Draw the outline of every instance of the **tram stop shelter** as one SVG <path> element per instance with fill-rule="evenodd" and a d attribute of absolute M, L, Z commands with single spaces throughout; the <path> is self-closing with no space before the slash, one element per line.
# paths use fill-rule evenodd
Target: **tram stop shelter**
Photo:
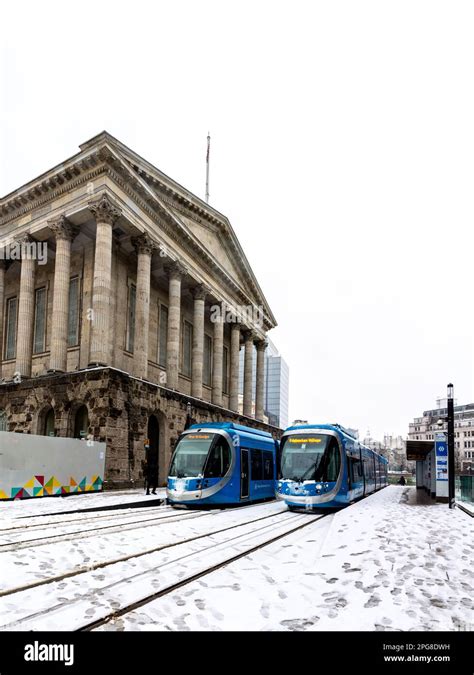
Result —
<path fill-rule="evenodd" d="M 447 454 L 447 442 L 444 434 L 436 434 L 436 441 L 406 440 L 406 455 L 408 461 L 416 461 L 416 489 L 423 489 L 434 499 L 438 502 L 448 502 L 448 477 Z"/>

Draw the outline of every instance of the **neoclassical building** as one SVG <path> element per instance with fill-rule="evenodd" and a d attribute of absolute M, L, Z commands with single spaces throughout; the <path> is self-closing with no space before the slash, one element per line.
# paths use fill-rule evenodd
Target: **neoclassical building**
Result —
<path fill-rule="evenodd" d="M 79 147 L 81 152 L 0 200 L 0 431 L 87 438 L 107 442 L 105 484 L 123 487 L 141 479 L 145 439 L 149 439 L 160 482 L 164 482 L 172 446 L 190 417 L 196 421 L 233 421 L 268 429 L 278 437 L 279 430 L 263 423 L 264 352 L 267 332 L 277 324 L 228 219 L 104 131 Z M 239 351 L 245 349 L 243 416 L 239 414 Z M 256 384 L 251 380 L 256 345 Z"/>

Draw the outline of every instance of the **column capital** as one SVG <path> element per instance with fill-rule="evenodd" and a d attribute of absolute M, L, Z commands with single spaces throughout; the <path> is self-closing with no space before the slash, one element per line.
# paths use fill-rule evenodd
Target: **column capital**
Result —
<path fill-rule="evenodd" d="M 257 351 L 265 351 L 268 346 L 268 341 L 265 339 L 260 339 L 256 341 L 256 345 Z"/>
<path fill-rule="evenodd" d="M 131 242 L 135 249 L 137 253 L 149 254 L 150 256 L 158 247 L 158 245 L 148 234 L 144 233 L 136 237 L 132 237 Z"/>
<path fill-rule="evenodd" d="M 65 240 L 72 241 L 79 231 L 79 227 L 73 224 L 68 220 L 66 216 L 62 215 L 58 217 L 49 221 L 48 220 L 48 225 L 57 240 L 60 239 Z"/>
<path fill-rule="evenodd" d="M 105 192 L 98 200 L 95 200 L 88 203 L 88 207 L 95 217 L 97 222 L 104 222 L 113 225 L 116 220 L 121 216 L 122 212 L 112 201 Z"/>
<path fill-rule="evenodd" d="M 193 288 L 192 291 L 193 296 L 195 300 L 205 300 L 206 296 L 210 293 L 210 289 L 209 289 L 203 284 L 199 284 Z"/>
<path fill-rule="evenodd" d="M 170 279 L 180 279 L 186 274 L 187 270 L 183 263 L 180 260 L 176 260 L 171 263 L 165 266 L 167 272 Z"/>
<path fill-rule="evenodd" d="M 241 324 L 238 322 L 232 322 L 231 325 L 231 331 L 240 331 L 241 329 Z"/>
<path fill-rule="evenodd" d="M 36 241 L 33 237 L 29 232 L 28 232 L 20 234 L 18 237 L 17 236 L 14 240 L 15 244 L 17 244 L 21 246 L 33 243 Z"/>
<path fill-rule="evenodd" d="M 37 254 L 36 247 L 38 244 L 37 240 L 28 232 L 20 234 L 17 238 L 14 239 L 14 243 L 15 247 L 19 247 L 20 251 L 20 258 L 22 262 L 29 261 L 37 261 Z M 16 251 L 16 259 L 18 259 L 18 251 Z"/>
<path fill-rule="evenodd" d="M 242 333 L 244 342 L 254 342 L 256 339 L 256 335 L 252 330 L 245 328 Z"/>

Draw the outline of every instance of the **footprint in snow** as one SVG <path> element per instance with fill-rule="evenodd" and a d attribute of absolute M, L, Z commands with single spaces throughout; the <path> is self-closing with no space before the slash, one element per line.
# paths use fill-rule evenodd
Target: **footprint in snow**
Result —
<path fill-rule="evenodd" d="M 225 617 L 224 616 L 224 615 L 215 609 L 212 609 L 210 610 L 213 617 L 215 619 L 218 621 L 223 621 Z"/>
<path fill-rule="evenodd" d="M 364 605 L 365 608 L 369 608 L 374 607 L 380 604 L 381 600 L 380 596 L 374 593 Z"/>
<path fill-rule="evenodd" d="M 287 628 L 291 631 L 301 631 L 314 625 L 319 620 L 319 616 L 313 616 L 309 618 L 293 619 L 289 619 L 281 621 L 280 625 Z"/>
<path fill-rule="evenodd" d="M 260 611 L 261 615 L 266 619 L 268 619 L 270 615 L 268 603 L 262 603 L 262 605 Z"/>

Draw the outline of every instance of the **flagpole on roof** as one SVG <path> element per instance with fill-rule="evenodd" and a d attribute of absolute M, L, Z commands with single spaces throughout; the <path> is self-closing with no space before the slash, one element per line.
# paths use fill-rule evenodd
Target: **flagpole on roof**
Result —
<path fill-rule="evenodd" d="M 209 203 L 209 168 L 210 146 L 210 134 L 208 131 L 207 142 L 206 167 L 206 193 L 205 198 L 207 203 Z"/>

